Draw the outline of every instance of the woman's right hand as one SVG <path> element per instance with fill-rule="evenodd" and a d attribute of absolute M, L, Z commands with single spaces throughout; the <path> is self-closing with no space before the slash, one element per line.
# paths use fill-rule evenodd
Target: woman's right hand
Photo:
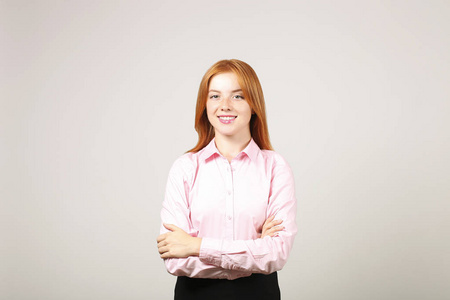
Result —
<path fill-rule="evenodd" d="M 284 229 L 284 226 L 278 226 L 284 221 L 280 220 L 274 220 L 275 215 L 273 215 L 269 217 L 265 222 L 262 229 L 261 238 L 265 238 L 263 237 L 268 236 L 272 237 L 278 234 L 276 233 Z"/>

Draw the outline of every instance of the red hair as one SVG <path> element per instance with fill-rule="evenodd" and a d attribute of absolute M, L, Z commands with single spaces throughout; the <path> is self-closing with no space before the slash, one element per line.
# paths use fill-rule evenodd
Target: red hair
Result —
<path fill-rule="evenodd" d="M 213 126 L 209 122 L 206 111 L 206 105 L 209 86 L 212 77 L 218 74 L 232 72 L 237 76 L 239 84 L 250 107 L 254 112 L 250 121 L 250 132 L 253 139 L 260 149 L 273 150 L 270 142 L 266 117 L 265 104 L 262 88 L 258 78 L 254 70 L 245 62 L 235 59 L 223 60 L 217 62 L 209 68 L 203 77 L 200 84 L 197 99 L 195 121 L 195 129 L 198 134 L 198 141 L 196 146 L 186 152 L 197 152 L 206 146 L 214 138 L 215 134 Z"/>

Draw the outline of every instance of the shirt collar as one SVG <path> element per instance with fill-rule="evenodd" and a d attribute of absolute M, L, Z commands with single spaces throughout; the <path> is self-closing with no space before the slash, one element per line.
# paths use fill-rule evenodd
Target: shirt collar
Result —
<path fill-rule="evenodd" d="M 220 155 L 221 155 L 215 144 L 215 138 L 213 138 L 209 143 L 208 145 L 203 148 L 202 153 L 200 153 L 200 157 L 203 161 L 208 159 L 215 154 Z M 253 162 L 255 160 L 260 150 L 259 146 L 256 143 L 252 138 L 249 143 L 241 152 L 238 156 L 242 153 L 246 154 Z"/>

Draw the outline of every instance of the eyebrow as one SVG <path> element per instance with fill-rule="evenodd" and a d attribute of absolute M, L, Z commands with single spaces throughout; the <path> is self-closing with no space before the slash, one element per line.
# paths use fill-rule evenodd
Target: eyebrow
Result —
<path fill-rule="evenodd" d="M 232 93 L 238 92 L 243 90 L 241 89 L 236 89 L 238 90 L 233 90 Z M 208 91 L 211 92 L 215 92 L 220 93 L 220 91 L 215 90 L 211 89 L 211 90 Z"/>

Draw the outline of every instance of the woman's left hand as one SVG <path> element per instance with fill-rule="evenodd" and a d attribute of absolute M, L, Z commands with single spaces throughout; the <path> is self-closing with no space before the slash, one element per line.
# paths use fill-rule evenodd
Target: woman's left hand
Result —
<path fill-rule="evenodd" d="M 161 258 L 185 258 L 191 256 L 198 256 L 200 251 L 201 242 L 201 238 L 193 237 L 180 228 L 174 225 L 170 224 L 163 224 L 166 229 L 171 231 L 166 233 L 158 236 L 157 241 L 158 250 Z"/>
<path fill-rule="evenodd" d="M 275 215 L 273 215 L 269 217 L 265 222 L 262 229 L 261 238 L 263 238 L 266 236 L 271 236 L 269 237 L 277 236 L 279 231 L 282 231 L 284 228 L 284 226 L 278 226 L 284 221 L 280 220 L 274 220 Z"/>

